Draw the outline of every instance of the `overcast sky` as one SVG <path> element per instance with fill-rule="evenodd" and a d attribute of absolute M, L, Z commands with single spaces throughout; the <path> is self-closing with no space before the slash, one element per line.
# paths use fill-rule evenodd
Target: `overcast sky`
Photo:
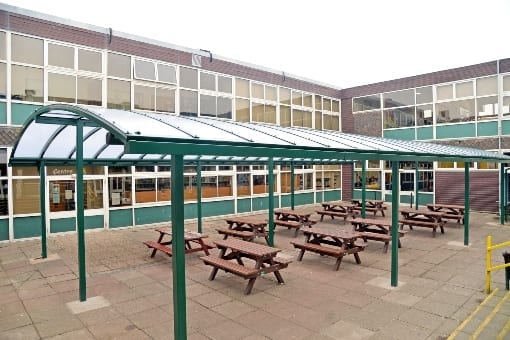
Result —
<path fill-rule="evenodd" d="M 362 0 L 340 1 L 315 0 L 311 1 L 263 0 L 251 1 L 201 0 L 162 1 L 154 0 L 133 1 L 81 0 L 5 0 L 7 4 L 102 27 L 170 43 L 186 47 L 209 50 L 215 54 L 344 88 L 463 66 L 510 57 L 510 44 L 508 40 L 510 17 L 510 0 Z"/>

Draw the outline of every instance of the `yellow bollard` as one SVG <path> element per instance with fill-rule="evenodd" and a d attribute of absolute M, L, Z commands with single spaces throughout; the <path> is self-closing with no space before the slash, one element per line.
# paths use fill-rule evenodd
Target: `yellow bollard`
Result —
<path fill-rule="evenodd" d="M 491 267 L 492 265 L 491 256 L 492 236 L 488 235 L 487 238 L 487 244 L 486 265 L 486 293 L 489 294 L 491 290 Z"/>

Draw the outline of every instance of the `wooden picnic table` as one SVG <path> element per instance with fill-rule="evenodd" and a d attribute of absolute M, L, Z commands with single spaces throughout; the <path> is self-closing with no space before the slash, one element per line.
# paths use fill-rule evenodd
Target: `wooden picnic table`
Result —
<path fill-rule="evenodd" d="M 312 212 L 306 210 L 294 209 L 274 209 L 275 218 L 274 223 L 274 227 L 279 226 L 283 226 L 289 229 L 294 227 L 295 231 L 294 237 L 296 237 L 301 227 L 306 226 L 310 226 L 316 223 L 317 221 L 311 219 Z"/>
<path fill-rule="evenodd" d="M 384 212 L 387 208 L 384 204 L 384 200 L 370 199 L 366 199 L 365 202 L 365 210 L 368 211 L 373 212 L 375 217 L 378 211 L 379 212 L 380 212 L 383 217 L 385 217 L 385 213 Z M 360 199 L 351 199 L 352 204 L 353 203 L 357 205 L 352 209 L 361 211 L 362 209 L 362 200 Z"/>
<path fill-rule="evenodd" d="M 321 204 L 324 210 L 316 210 L 316 213 L 321 216 L 320 221 L 322 222 L 325 215 L 330 216 L 333 220 L 335 216 L 336 217 L 342 217 L 344 220 L 344 224 L 348 217 L 354 217 L 359 212 L 355 210 L 356 204 L 350 202 L 344 201 L 329 201 L 327 202 L 322 202 Z"/>
<path fill-rule="evenodd" d="M 268 223 L 266 219 L 250 216 L 233 216 L 225 219 L 226 223 L 227 221 L 228 228 L 218 228 L 216 229 L 219 233 L 224 235 L 224 239 L 226 239 L 230 236 L 238 237 L 246 241 L 252 241 L 256 237 L 264 237 L 267 243 L 269 244 L 268 234 L 266 228 Z"/>
<path fill-rule="evenodd" d="M 244 294 L 250 294 L 257 277 L 269 273 L 274 273 L 279 284 L 285 284 L 281 275 L 280 270 L 287 267 L 292 260 L 282 258 L 277 256 L 281 249 L 233 238 L 214 242 L 220 251 L 218 256 L 210 255 L 201 257 L 205 264 L 213 267 L 208 280 L 214 280 L 219 269 L 235 274 L 249 280 L 244 292 Z M 254 265 L 249 265 L 245 263 L 245 259 L 249 259 L 253 261 Z"/>
<path fill-rule="evenodd" d="M 402 216 L 399 220 L 401 230 L 407 224 L 412 231 L 413 226 L 426 227 L 432 228 L 434 238 L 436 235 L 436 229 L 440 228 L 441 233 L 444 234 L 444 222 L 443 217 L 444 213 L 437 211 L 433 211 L 429 209 L 418 209 L 418 210 L 410 208 L 402 208 L 399 210 Z"/>
<path fill-rule="evenodd" d="M 161 227 L 154 230 L 160 234 L 156 242 L 151 240 L 142 242 L 149 247 L 147 248 L 153 249 L 150 258 L 154 257 L 158 249 L 159 250 L 165 253 L 169 256 L 172 256 L 172 248 L 168 246 L 172 244 L 172 232 L 171 228 L 165 227 Z M 209 255 L 209 249 L 213 248 L 215 247 L 205 243 L 203 239 L 209 237 L 201 233 L 184 230 L 185 249 L 185 253 L 187 254 L 199 251 L 204 251 L 205 255 Z M 165 236 L 170 238 L 170 240 L 164 241 Z"/>
<path fill-rule="evenodd" d="M 357 240 L 363 236 L 355 231 L 324 228 L 317 227 L 313 227 L 302 231 L 305 235 L 305 242 L 291 242 L 295 248 L 300 249 L 300 252 L 297 259 L 301 261 L 306 250 L 315 252 L 321 255 L 328 255 L 336 258 L 335 270 L 338 270 L 342 260 L 345 255 L 353 254 L 358 265 L 361 261 L 358 253 L 364 250 L 366 243 L 362 240 Z"/>
<path fill-rule="evenodd" d="M 389 244 L 391 240 L 392 221 L 388 219 L 376 219 L 362 218 L 358 217 L 351 220 L 351 224 L 353 225 L 353 230 L 361 233 L 363 240 L 375 240 L 384 242 L 384 252 L 387 252 Z M 400 237 L 404 236 L 405 232 L 401 230 L 402 231 L 398 231 L 398 247 L 401 248 L 401 244 Z"/>
<path fill-rule="evenodd" d="M 436 203 L 434 204 L 428 204 L 426 205 L 429 210 L 439 212 L 443 212 L 443 218 L 457 220 L 457 223 L 460 223 L 460 221 L 464 222 L 464 216 L 465 208 L 463 205 L 459 205 L 445 204 Z"/>

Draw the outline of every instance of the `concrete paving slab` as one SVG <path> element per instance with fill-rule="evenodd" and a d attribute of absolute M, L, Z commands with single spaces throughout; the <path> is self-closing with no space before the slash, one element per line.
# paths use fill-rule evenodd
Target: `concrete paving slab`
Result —
<path fill-rule="evenodd" d="M 93 296 L 95 297 L 90 297 L 85 301 L 79 301 L 79 300 L 67 303 L 66 306 L 70 309 L 73 314 L 78 314 L 110 306 L 110 302 L 102 296 Z"/>
<path fill-rule="evenodd" d="M 33 258 L 29 260 L 30 264 L 37 264 L 49 262 L 56 260 L 60 260 L 61 259 L 59 255 L 55 253 L 51 254 L 50 254 L 45 258 L 39 257 Z"/>

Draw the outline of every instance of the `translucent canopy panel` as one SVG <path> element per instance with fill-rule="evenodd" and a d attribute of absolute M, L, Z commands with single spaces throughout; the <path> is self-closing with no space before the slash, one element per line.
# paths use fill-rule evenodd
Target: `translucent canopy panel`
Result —
<path fill-rule="evenodd" d="M 44 160 L 48 162 L 74 162 L 76 157 L 76 133 L 78 125 L 83 126 L 83 145 L 84 161 L 92 163 L 105 164 L 120 162 L 136 164 L 146 162 L 169 164 L 172 155 L 184 155 L 184 161 L 222 164 L 251 163 L 266 163 L 272 158 L 275 163 L 332 164 L 368 159 L 397 160 L 445 160 L 510 162 L 510 157 L 477 149 L 421 142 L 390 139 L 297 127 L 293 128 L 261 123 L 243 123 L 224 119 L 129 111 L 56 104 L 43 107 L 34 112 L 25 125 L 11 156 L 10 163 L 32 165 Z"/>

